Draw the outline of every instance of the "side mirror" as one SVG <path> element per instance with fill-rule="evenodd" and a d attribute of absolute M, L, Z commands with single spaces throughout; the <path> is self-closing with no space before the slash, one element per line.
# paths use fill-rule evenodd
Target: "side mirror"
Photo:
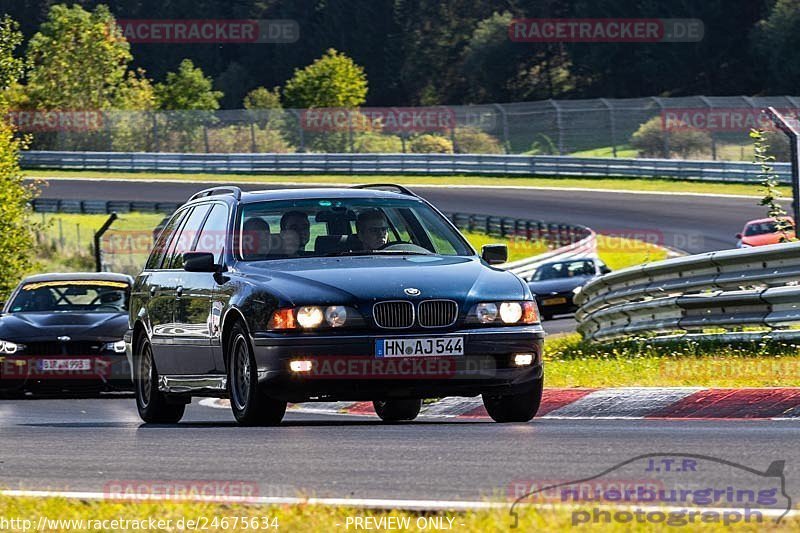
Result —
<path fill-rule="evenodd" d="M 183 254 L 183 269 L 188 272 L 207 272 L 212 273 L 218 271 L 218 266 L 214 262 L 214 254 L 207 252 L 187 252 Z"/>
<path fill-rule="evenodd" d="M 736 239 L 741 239 L 742 237 L 742 233 L 737 233 L 735 236 Z"/>
<path fill-rule="evenodd" d="M 489 264 L 501 264 L 507 262 L 508 254 L 507 244 L 490 244 L 482 246 L 481 257 Z"/>
<path fill-rule="evenodd" d="M 612 272 L 612 271 L 608 266 L 604 265 L 600 267 L 600 271 L 603 276 L 604 275 Z"/>

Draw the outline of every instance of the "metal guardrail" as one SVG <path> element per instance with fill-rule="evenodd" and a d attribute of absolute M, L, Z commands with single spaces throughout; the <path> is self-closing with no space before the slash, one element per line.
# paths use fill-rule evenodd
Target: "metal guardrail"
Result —
<path fill-rule="evenodd" d="M 657 341 L 688 339 L 705 340 L 800 339 L 800 319 L 800 243 L 786 243 L 754 248 L 713 252 L 661 261 L 620 270 L 601 277 L 585 286 L 576 298 L 578 329 L 587 340 L 609 341 L 635 337 L 647 337 Z"/>
<path fill-rule="evenodd" d="M 36 198 L 31 203 L 34 212 L 49 213 L 94 214 L 127 213 L 131 212 L 160 213 L 169 214 L 173 212 L 182 204 L 173 202 L 114 201 L 49 199 Z"/>
<path fill-rule="evenodd" d="M 759 167 L 747 162 L 663 159 L 584 158 L 564 156 L 437 154 L 292 153 L 288 154 L 263 153 L 247 154 L 81 152 L 28 151 L 22 153 L 21 164 L 27 169 L 178 172 L 303 174 L 314 173 L 345 174 L 419 174 L 442 175 L 474 174 L 481 175 L 592 177 L 660 177 L 710 181 L 753 182 L 758 180 Z M 781 182 L 790 183 L 790 165 L 786 163 L 775 163 L 775 170 Z"/>
<path fill-rule="evenodd" d="M 452 213 L 446 215 L 460 230 L 477 231 L 492 236 L 516 238 L 527 241 L 542 241 L 554 248 L 548 252 L 520 260 L 499 265 L 499 267 L 510 271 L 527 280 L 539 266 L 550 261 L 586 257 L 595 257 L 597 253 L 596 233 L 589 228 L 581 225 L 560 224 L 548 223 L 541 221 L 458 213 Z"/>

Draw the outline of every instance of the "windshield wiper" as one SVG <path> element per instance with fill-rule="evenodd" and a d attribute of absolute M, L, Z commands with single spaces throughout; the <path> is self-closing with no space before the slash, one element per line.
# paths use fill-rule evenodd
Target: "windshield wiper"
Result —
<path fill-rule="evenodd" d="M 377 250 L 373 251 L 356 251 L 334 252 L 328 253 L 323 256 L 327 257 L 350 256 L 379 255 L 432 255 L 434 254 L 431 252 L 405 251 L 399 250 Z"/>

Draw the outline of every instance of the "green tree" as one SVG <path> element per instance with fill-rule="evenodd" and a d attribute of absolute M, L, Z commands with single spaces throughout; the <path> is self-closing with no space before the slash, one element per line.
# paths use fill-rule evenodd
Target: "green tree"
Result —
<path fill-rule="evenodd" d="M 116 110 L 147 111 L 157 109 L 158 101 L 153 84 L 146 76 L 144 70 L 140 69 L 136 71 L 129 71 L 123 81 L 117 86 L 112 98 L 112 107 Z"/>
<path fill-rule="evenodd" d="M 117 27 L 115 18 L 106 6 L 100 4 L 91 13 L 78 6 L 53 5 L 47 19 L 30 41 L 26 56 L 31 66 L 26 89 L 32 108 L 41 109 L 96 110 L 109 108 L 114 94 L 120 84 L 124 82 L 128 66 L 132 60 L 129 45 Z"/>
<path fill-rule="evenodd" d="M 112 151 L 151 151 L 156 150 L 153 128 L 153 122 L 154 118 L 151 112 L 156 109 L 158 104 L 153 85 L 142 70 L 128 72 L 125 79 L 117 88 L 112 101 L 114 111 L 106 112 L 105 119 L 111 123 L 109 129 L 114 134 L 110 140 Z"/>
<path fill-rule="evenodd" d="M 184 59 L 179 66 L 178 72 L 168 72 L 165 83 L 158 83 L 155 88 L 156 96 L 161 109 L 170 110 L 214 110 L 219 109 L 219 101 L 223 94 L 212 89 L 212 80 L 204 75 L 202 69 L 195 67 L 193 62 L 188 59 Z"/>
<path fill-rule="evenodd" d="M 767 208 L 767 216 L 775 219 L 776 231 L 782 233 L 781 242 L 787 242 L 790 238 L 791 225 L 787 218 L 787 213 L 779 202 L 781 195 L 778 182 L 778 177 L 774 170 L 775 157 L 769 154 L 770 150 L 767 138 L 762 130 L 751 130 L 750 135 L 754 142 L 754 163 L 759 166 L 759 175 L 762 191 L 764 195 L 761 199 L 759 204 Z"/>
<path fill-rule="evenodd" d="M 338 107 L 354 108 L 361 106 L 365 102 L 368 89 L 367 79 L 363 69 L 347 56 L 332 49 L 328 49 L 323 56 L 307 67 L 295 70 L 293 77 L 287 82 L 284 91 L 284 98 L 287 106 L 291 108 L 305 108 Z"/>
<path fill-rule="evenodd" d="M 262 109 L 282 109 L 280 94 L 280 90 L 277 86 L 271 90 L 264 87 L 259 87 L 249 92 L 245 97 L 243 102 L 244 108 L 249 110 Z"/>
<path fill-rule="evenodd" d="M 652 157 L 669 158 L 672 154 L 676 154 L 683 159 L 687 159 L 693 154 L 701 153 L 708 150 L 711 145 L 711 137 L 707 132 L 690 127 L 682 122 L 677 122 L 667 129 L 660 116 L 656 116 L 642 124 L 632 136 L 630 142 L 631 146 L 637 150 L 640 157 Z"/>
<path fill-rule="evenodd" d="M 767 76 L 770 89 L 773 93 L 783 93 L 794 94 L 800 78 L 800 58 L 797 53 L 800 42 L 800 4 L 795 0 L 777 0 L 774 5 L 768 17 L 764 20 L 760 21 L 753 32 L 753 46 L 755 53 L 762 64 L 766 65 Z"/>
<path fill-rule="evenodd" d="M 21 43 L 23 38 L 19 28 L 19 24 L 6 14 L 0 22 L 0 90 L 4 91 L 14 84 L 23 74 L 24 70 L 24 63 L 22 59 L 15 56 L 14 53 L 16 49 Z"/>
<path fill-rule="evenodd" d="M 4 121 L 0 121 L 0 236 L 0 300 L 4 300 L 19 281 L 22 276 L 31 270 L 34 264 L 33 253 L 35 249 L 34 232 L 38 225 L 32 222 L 32 213 L 29 204 L 37 194 L 36 189 L 24 183 L 19 163 L 19 153 L 23 146 L 23 141 L 16 136 L 12 127 Z"/>

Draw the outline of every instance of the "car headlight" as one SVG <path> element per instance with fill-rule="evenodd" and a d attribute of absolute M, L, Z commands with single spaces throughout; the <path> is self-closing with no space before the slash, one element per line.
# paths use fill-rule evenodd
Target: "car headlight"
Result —
<path fill-rule="evenodd" d="M 324 316 L 327 323 L 330 327 L 339 327 L 344 326 L 347 320 L 347 309 L 343 306 L 328 306 L 325 310 Z"/>
<path fill-rule="evenodd" d="M 23 349 L 23 345 L 7 341 L 0 340 L 0 353 L 5 354 L 13 354 Z"/>
<path fill-rule="evenodd" d="M 507 324 L 513 324 L 518 322 L 522 318 L 523 310 L 521 303 L 517 302 L 502 302 L 499 308 L 500 319 Z"/>
<path fill-rule="evenodd" d="M 513 301 L 509 302 L 483 302 L 476 305 L 470 313 L 468 317 L 468 322 L 477 322 L 482 324 L 507 325 L 532 324 L 539 322 L 539 317 L 538 310 L 534 301 Z"/>
<path fill-rule="evenodd" d="M 320 326 L 324 320 L 324 315 L 320 307 L 310 306 L 299 307 L 296 314 L 297 322 L 302 328 L 311 329 Z"/>
<path fill-rule="evenodd" d="M 577 286 L 579 287 L 575 287 L 572 291 L 573 296 L 577 296 L 582 290 L 582 286 Z"/>
<path fill-rule="evenodd" d="M 489 302 L 487 303 L 481 303 L 476 306 L 476 312 L 478 320 L 482 323 L 490 323 L 495 321 L 498 315 L 498 306 L 494 303 Z"/>
<path fill-rule="evenodd" d="M 363 325 L 363 320 L 358 312 L 354 308 L 343 306 L 302 306 L 294 308 L 284 308 L 276 310 L 270 319 L 268 326 L 269 330 L 284 330 L 313 329 L 349 327 Z"/>
<path fill-rule="evenodd" d="M 118 340 L 120 341 L 111 342 L 104 344 L 104 350 L 113 351 L 116 353 L 125 353 L 126 349 L 126 345 L 124 340 Z"/>

